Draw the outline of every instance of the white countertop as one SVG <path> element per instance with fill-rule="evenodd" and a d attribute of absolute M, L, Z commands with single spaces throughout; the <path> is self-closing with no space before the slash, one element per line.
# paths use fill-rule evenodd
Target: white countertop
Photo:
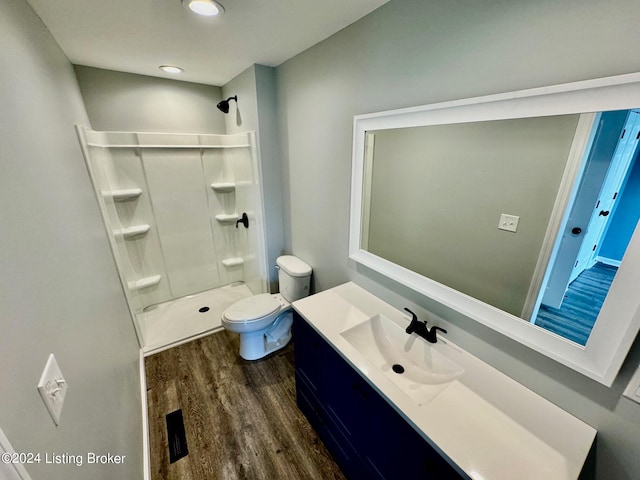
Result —
<path fill-rule="evenodd" d="M 506 479 L 533 480 L 577 479 L 596 435 L 595 429 L 445 339 L 439 339 L 451 346 L 456 352 L 455 361 L 465 369 L 463 375 L 449 383 L 431 399 L 421 404 L 411 398 L 339 334 L 346 329 L 354 326 L 379 313 L 401 324 L 409 323 L 408 316 L 355 284 L 350 282 L 293 303 L 293 307 L 354 367 L 433 445 L 445 454 L 473 480 L 502 480 Z"/>

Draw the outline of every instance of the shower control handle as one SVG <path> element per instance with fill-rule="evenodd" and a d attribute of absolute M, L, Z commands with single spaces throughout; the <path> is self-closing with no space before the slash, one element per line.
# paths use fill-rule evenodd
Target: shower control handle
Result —
<path fill-rule="evenodd" d="M 249 219 L 246 213 L 247 212 L 243 213 L 241 219 L 237 220 L 236 223 L 236 228 L 238 228 L 238 224 L 241 223 L 243 224 L 245 228 L 248 228 L 249 226 Z"/>

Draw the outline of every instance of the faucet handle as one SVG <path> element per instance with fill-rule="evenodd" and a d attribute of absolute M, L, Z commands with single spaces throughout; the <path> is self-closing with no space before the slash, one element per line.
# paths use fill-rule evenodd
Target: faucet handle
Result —
<path fill-rule="evenodd" d="M 427 321 L 420 321 L 415 313 L 409 309 L 405 307 L 404 309 L 412 315 L 412 318 L 410 323 L 405 330 L 408 335 L 414 332 L 423 332 L 427 330 Z"/>
<path fill-rule="evenodd" d="M 430 329 L 426 328 L 423 336 L 428 342 L 433 343 L 437 343 L 437 334 L 436 336 L 437 331 L 440 331 L 444 333 L 448 332 L 444 329 L 440 327 L 436 326 L 432 326 Z"/>
<path fill-rule="evenodd" d="M 417 321 L 418 321 L 418 318 L 416 314 L 408 308 L 406 307 L 403 309 L 408 312 L 412 315 L 412 322 Z"/>
<path fill-rule="evenodd" d="M 430 330 L 429 329 L 429 333 L 434 335 L 435 338 L 435 336 L 437 331 L 440 331 L 445 334 L 447 333 L 447 330 L 437 326 L 432 326 Z"/>

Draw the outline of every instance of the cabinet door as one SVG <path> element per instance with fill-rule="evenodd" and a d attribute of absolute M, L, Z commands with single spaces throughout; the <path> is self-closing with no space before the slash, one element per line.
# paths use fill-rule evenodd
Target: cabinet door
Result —
<path fill-rule="evenodd" d="M 361 444 L 364 426 L 366 419 L 366 403 L 371 388 L 353 368 L 332 348 L 328 348 L 326 354 L 326 374 L 327 390 L 324 395 L 325 407 L 330 418 L 340 430 L 345 439 L 355 447 Z"/>
<path fill-rule="evenodd" d="M 371 478 L 391 480 L 397 478 L 446 480 L 463 478 L 411 427 L 407 421 L 386 402 L 379 394 L 371 395 L 367 403 L 367 414 L 371 420 L 366 423 L 365 450 L 364 461 L 367 465 Z"/>
<path fill-rule="evenodd" d="M 372 397 L 368 403 L 368 414 L 372 420 L 368 426 L 367 431 L 365 450 L 365 460 L 371 472 L 372 478 L 384 479 L 399 478 L 419 478 L 421 454 L 423 441 L 404 420 L 396 418 L 392 409 L 381 397 Z"/>
<path fill-rule="evenodd" d="M 330 348 L 324 339 L 296 312 L 294 313 L 294 324 L 293 328 L 294 344 L 294 353 L 296 374 L 306 381 L 312 392 L 318 400 L 323 400 L 322 393 L 325 389 L 324 387 L 325 377 L 325 351 Z"/>
<path fill-rule="evenodd" d="M 294 347 L 296 367 L 296 393 L 298 405 L 338 464 L 347 478 L 357 480 L 365 478 L 362 473 L 362 464 L 358 453 L 349 438 L 345 433 L 345 429 L 334 412 L 328 413 L 326 399 L 342 389 L 335 386 L 336 379 L 341 379 L 345 374 L 352 377 L 355 373 L 346 363 L 338 364 L 332 360 L 332 365 L 328 364 L 327 356 L 333 359 L 338 355 L 306 321 L 296 314 L 294 322 Z M 338 380 L 339 385 L 344 385 L 344 381 Z M 334 400 L 331 405 L 337 405 Z M 337 408 L 342 413 L 343 409 Z"/>

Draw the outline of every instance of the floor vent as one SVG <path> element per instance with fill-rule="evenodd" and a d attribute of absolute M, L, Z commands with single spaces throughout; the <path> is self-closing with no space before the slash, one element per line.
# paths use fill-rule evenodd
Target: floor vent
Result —
<path fill-rule="evenodd" d="M 173 463 L 182 458 L 188 455 L 188 451 L 184 424 L 183 419 L 182 410 L 180 409 L 166 415 L 167 433 L 170 463 Z"/>

